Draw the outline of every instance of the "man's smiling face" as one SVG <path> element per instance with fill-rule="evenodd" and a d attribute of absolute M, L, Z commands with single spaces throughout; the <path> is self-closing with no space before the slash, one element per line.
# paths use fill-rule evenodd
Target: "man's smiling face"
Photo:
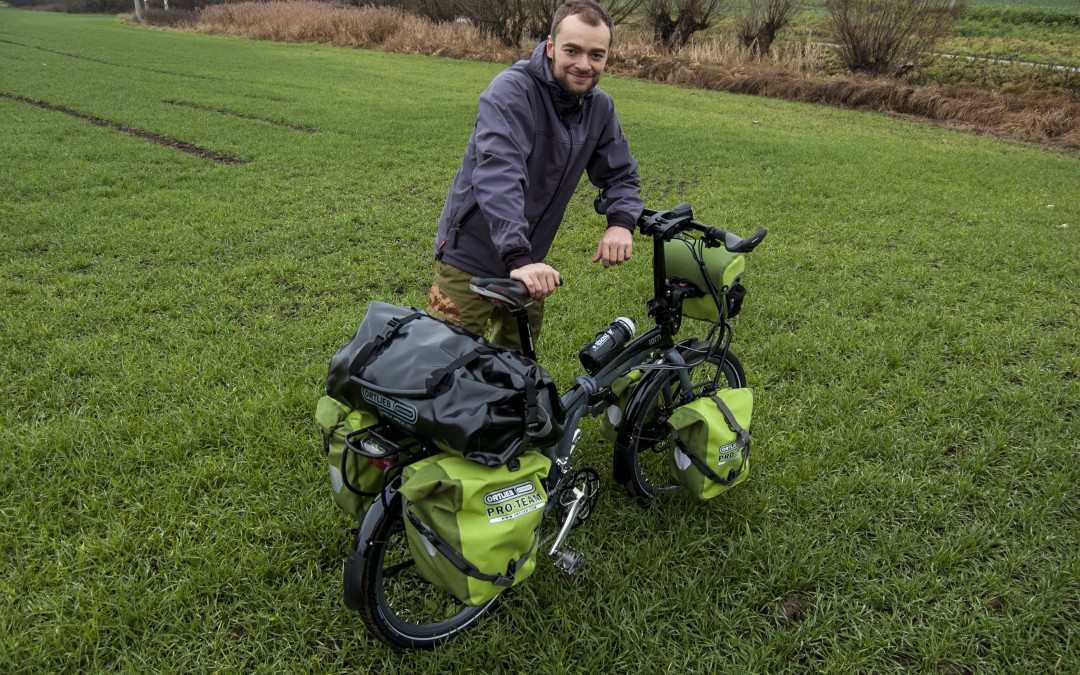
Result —
<path fill-rule="evenodd" d="M 546 53 L 551 62 L 552 73 L 555 80 L 564 91 L 574 95 L 583 95 L 597 85 L 606 65 L 609 54 L 611 35 L 610 30 L 602 23 L 596 26 L 592 26 L 586 23 L 577 15 L 570 15 L 561 22 L 555 35 L 548 37 Z"/>

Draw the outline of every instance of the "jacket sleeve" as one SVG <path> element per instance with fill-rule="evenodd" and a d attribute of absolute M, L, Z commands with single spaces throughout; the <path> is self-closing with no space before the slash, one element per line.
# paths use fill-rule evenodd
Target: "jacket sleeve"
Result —
<path fill-rule="evenodd" d="M 531 246 L 528 238 L 528 222 L 525 215 L 526 195 L 529 185 L 527 162 L 533 143 L 534 122 L 526 91 L 512 78 L 504 77 L 495 79 L 481 95 L 475 131 L 474 166 L 471 181 L 479 208 L 490 229 L 492 241 L 508 270 L 533 262 L 530 257 Z"/>
<path fill-rule="evenodd" d="M 613 107 L 607 123 L 602 130 L 599 141 L 587 168 L 589 178 L 593 185 L 603 190 L 608 200 L 607 219 L 608 225 L 617 225 L 625 227 L 633 231 L 644 207 L 640 194 L 640 179 L 637 171 L 638 165 L 630 151 L 629 144 Z"/>

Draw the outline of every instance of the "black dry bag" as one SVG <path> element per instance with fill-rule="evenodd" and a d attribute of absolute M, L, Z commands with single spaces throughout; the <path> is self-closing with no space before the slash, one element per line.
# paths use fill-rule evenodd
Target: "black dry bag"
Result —
<path fill-rule="evenodd" d="M 507 348 L 488 343 L 468 331 L 436 319 L 419 310 L 372 302 L 353 340 L 337 352 L 331 360 L 326 386 L 328 395 L 377 414 L 385 422 L 415 436 L 429 440 L 443 450 L 459 453 L 469 460 L 489 466 L 499 466 L 530 448 L 554 444 L 562 432 L 564 414 L 554 383 L 549 374 L 532 361 Z"/>

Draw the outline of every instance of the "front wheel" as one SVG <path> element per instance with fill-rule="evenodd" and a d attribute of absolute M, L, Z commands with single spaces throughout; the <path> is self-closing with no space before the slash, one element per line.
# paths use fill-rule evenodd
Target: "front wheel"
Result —
<path fill-rule="evenodd" d="M 361 527 L 356 551 L 364 551 L 359 584 L 358 608 L 365 624 L 372 633 L 385 642 L 398 649 L 432 648 L 471 626 L 484 614 L 496 606 L 498 596 L 479 606 L 465 606 L 449 594 L 429 583 L 417 571 L 406 536 L 400 495 L 395 493 L 388 506 L 377 518 L 372 528 Z M 377 501 L 374 507 L 381 509 L 382 504 Z"/>
<path fill-rule="evenodd" d="M 645 500 L 680 489 L 669 475 L 669 459 L 675 448 L 672 432 L 667 422 L 673 410 L 685 396 L 678 370 L 657 370 L 644 377 L 626 408 L 626 418 L 621 427 L 615 447 L 613 466 L 615 480 L 626 488 L 630 495 Z M 736 355 L 730 350 L 722 354 L 714 354 L 692 369 L 689 374 L 693 393 L 687 401 L 713 389 L 746 387 L 745 372 Z M 708 346 L 704 343 L 699 343 L 686 351 L 683 358 L 692 363 L 695 355 L 705 353 Z"/>

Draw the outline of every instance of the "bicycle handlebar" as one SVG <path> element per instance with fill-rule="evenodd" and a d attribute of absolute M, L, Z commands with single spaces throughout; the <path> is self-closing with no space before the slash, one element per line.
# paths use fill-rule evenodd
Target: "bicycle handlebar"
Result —
<path fill-rule="evenodd" d="M 706 247 L 724 246 L 731 253 L 748 253 L 761 243 L 767 234 L 767 230 L 762 227 L 749 237 L 743 238 L 731 232 L 709 226 L 693 220 L 693 210 L 689 203 L 684 202 L 671 209 L 664 211 L 644 210 L 638 221 L 638 228 L 643 234 L 668 242 L 681 232 L 692 230 L 702 233 Z M 608 210 L 605 196 L 602 191 L 595 199 L 594 206 L 597 213 L 603 215 Z"/>

